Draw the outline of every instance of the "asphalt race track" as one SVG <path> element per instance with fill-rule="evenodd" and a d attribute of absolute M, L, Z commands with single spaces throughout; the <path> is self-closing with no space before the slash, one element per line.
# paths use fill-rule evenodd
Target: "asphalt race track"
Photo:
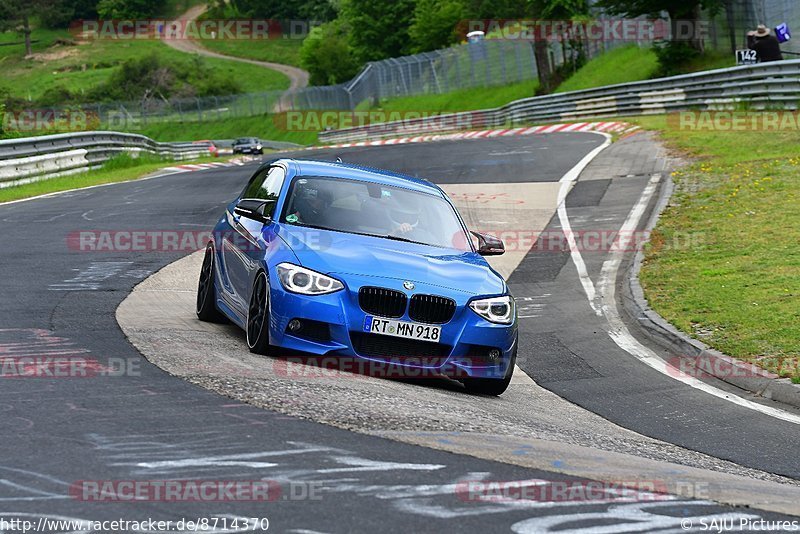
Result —
<path fill-rule="evenodd" d="M 651 502 L 473 502 L 457 493 L 464 481 L 576 480 L 563 474 L 487 460 L 344 430 L 252 406 L 213 393 L 168 374 L 148 362 L 125 340 L 114 313 L 136 284 L 188 252 L 82 252 L 70 245 L 74 232 L 89 230 L 208 230 L 256 167 L 246 166 L 181 174 L 96 188 L 0 206 L 2 265 L 0 320 L 0 357 L 73 355 L 96 363 L 99 368 L 123 368 L 121 375 L 60 378 L 0 378 L 0 412 L 7 436 L 0 445 L 0 517 L 161 520 L 225 517 L 269 518 L 271 532 L 318 532 L 531 532 L 598 527 L 597 532 L 680 530 L 682 517 L 776 518 L 778 514 L 720 506 L 703 500 L 655 499 Z M 792 479 L 800 479 L 800 464 L 797 460 L 798 426 L 692 389 L 645 366 L 613 342 L 587 301 L 569 255 L 534 251 L 527 254 L 508 280 L 516 297 L 542 301 L 521 322 L 520 368 L 546 389 L 629 430 L 751 469 Z M 332 158 L 340 154 L 348 161 L 424 176 L 441 184 L 556 182 L 605 139 L 595 134 L 556 134 L 409 145 L 302 152 L 302 157 Z M 81 481 L 118 481 L 144 479 L 275 480 L 284 490 L 277 502 L 94 502 L 76 497 L 70 487 Z M 649 183 L 650 176 L 609 176 L 576 186 L 565 203 L 575 229 L 619 228 Z M 600 279 L 605 255 L 584 256 L 589 277 Z M 317 499 L 301 495 L 310 487 L 320 489 Z M 553 217 L 547 229 L 558 233 L 561 221 Z"/>

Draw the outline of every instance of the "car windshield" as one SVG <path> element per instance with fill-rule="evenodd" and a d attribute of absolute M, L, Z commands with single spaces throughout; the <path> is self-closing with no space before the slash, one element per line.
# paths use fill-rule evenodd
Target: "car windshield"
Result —
<path fill-rule="evenodd" d="M 321 229 L 380 237 L 466 251 L 471 249 L 463 227 L 454 209 L 445 199 L 429 194 L 396 187 L 355 180 L 321 177 L 298 177 L 292 182 L 283 214 L 282 222 Z"/>
<path fill-rule="evenodd" d="M 240 138 L 235 141 L 235 144 L 247 144 L 255 142 L 255 139 L 251 138 Z"/>

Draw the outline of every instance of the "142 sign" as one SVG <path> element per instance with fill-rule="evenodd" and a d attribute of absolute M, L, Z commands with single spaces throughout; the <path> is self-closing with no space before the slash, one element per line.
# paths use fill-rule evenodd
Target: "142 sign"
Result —
<path fill-rule="evenodd" d="M 756 50 L 746 49 L 741 50 L 736 50 L 736 57 L 737 65 L 746 65 L 755 64 L 759 62 L 758 54 Z"/>

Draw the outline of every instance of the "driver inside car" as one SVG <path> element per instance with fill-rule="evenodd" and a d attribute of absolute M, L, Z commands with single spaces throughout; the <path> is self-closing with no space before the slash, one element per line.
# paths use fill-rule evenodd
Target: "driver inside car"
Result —
<path fill-rule="evenodd" d="M 290 214 L 286 219 L 289 222 L 296 222 L 302 224 L 314 226 L 323 226 L 324 224 L 326 211 L 331 204 L 333 199 L 330 192 L 322 188 L 316 187 L 314 188 L 299 184 L 303 188 L 296 192 L 296 199 Z"/>

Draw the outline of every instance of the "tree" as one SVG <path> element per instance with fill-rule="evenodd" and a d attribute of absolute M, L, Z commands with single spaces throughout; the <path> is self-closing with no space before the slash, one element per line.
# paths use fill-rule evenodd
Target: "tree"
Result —
<path fill-rule="evenodd" d="M 38 14 L 38 19 L 42 26 L 49 28 L 66 28 L 73 20 L 82 20 L 93 19 L 97 17 L 96 5 L 98 0 L 62 0 L 54 5 L 49 9 L 42 11 Z"/>
<path fill-rule="evenodd" d="M 532 14 L 538 18 L 545 20 L 571 21 L 577 24 L 583 19 L 587 18 L 589 14 L 589 6 L 586 0 L 531 0 L 529 6 Z M 541 39 L 537 39 L 534 44 L 534 51 L 541 91 L 550 92 L 560 83 L 565 75 L 563 69 L 557 70 L 550 64 L 549 51 L 550 43 Z M 560 35 L 566 58 L 567 44 L 578 51 L 578 56 L 573 60 L 577 65 L 583 61 L 582 49 L 582 42 L 570 34 Z"/>
<path fill-rule="evenodd" d="M 682 40 L 697 52 L 704 52 L 704 44 L 701 32 L 697 31 L 699 27 L 698 23 L 701 19 L 701 12 L 704 8 L 713 14 L 719 11 L 723 6 L 725 0 L 599 0 L 598 6 L 605 8 L 611 13 L 634 17 L 643 16 L 660 17 L 662 12 L 666 12 L 669 16 L 672 26 L 672 43 L 677 43 Z M 679 33 L 677 25 L 681 21 L 689 22 L 694 30 L 693 35 L 687 40 Z"/>
<path fill-rule="evenodd" d="M 525 17 L 528 13 L 528 4 L 530 0 L 467 0 L 467 5 L 470 17 L 481 19 L 509 19 Z"/>
<path fill-rule="evenodd" d="M 131 19 L 143 19 L 155 16 L 161 8 L 161 2 L 158 0 L 100 0 L 97 5 L 97 11 L 100 18 L 105 19 L 130 20 Z"/>
<path fill-rule="evenodd" d="M 467 8 L 462 0 L 418 0 L 414 13 L 414 19 L 408 31 L 413 44 L 413 52 L 421 52 L 438 49 L 455 43 L 459 40 L 458 29 L 459 22 L 467 18 Z"/>
<path fill-rule="evenodd" d="M 32 18 L 40 13 L 50 10 L 60 9 L 61 4 L 61 0 L 0 0 L 0 30 L 16 30 L 23 34 L 25 44 L 26 56 L 32 55 L 31 36 L 32 29 L 30 23 Z"/>
<path fill-rule="evenodd" d="M 238 14 L 246 17 L 279 19 L 283 20 L 302 19 L 309 19 L 315 21 L 329 21 L 336 17 L 336 10 L 334 4 L 329 0 L 231 0 L 231 5 Z"/>
<path fill-rule="evenodd" d="M 340 17 L 350 30 L 349 41 L 355 57 L 360 63 L 401 56 L 408 53 L 411 49 L 409 33 L 410 19 L 415 7 L 415 0 L 342 0 Z"/>
<path fill-rule="evenodd" d="M 341 22 L 337 20 L 312 29 L 307 38 L 303 41 L 300 53 L 301 65 L 310 73 L 310 84 L 315 85 L 332 85 L 344 82 L 352 78 L 358 71 L 358 65 L 352 55 L 347 38 L 347 34 Z"/>

